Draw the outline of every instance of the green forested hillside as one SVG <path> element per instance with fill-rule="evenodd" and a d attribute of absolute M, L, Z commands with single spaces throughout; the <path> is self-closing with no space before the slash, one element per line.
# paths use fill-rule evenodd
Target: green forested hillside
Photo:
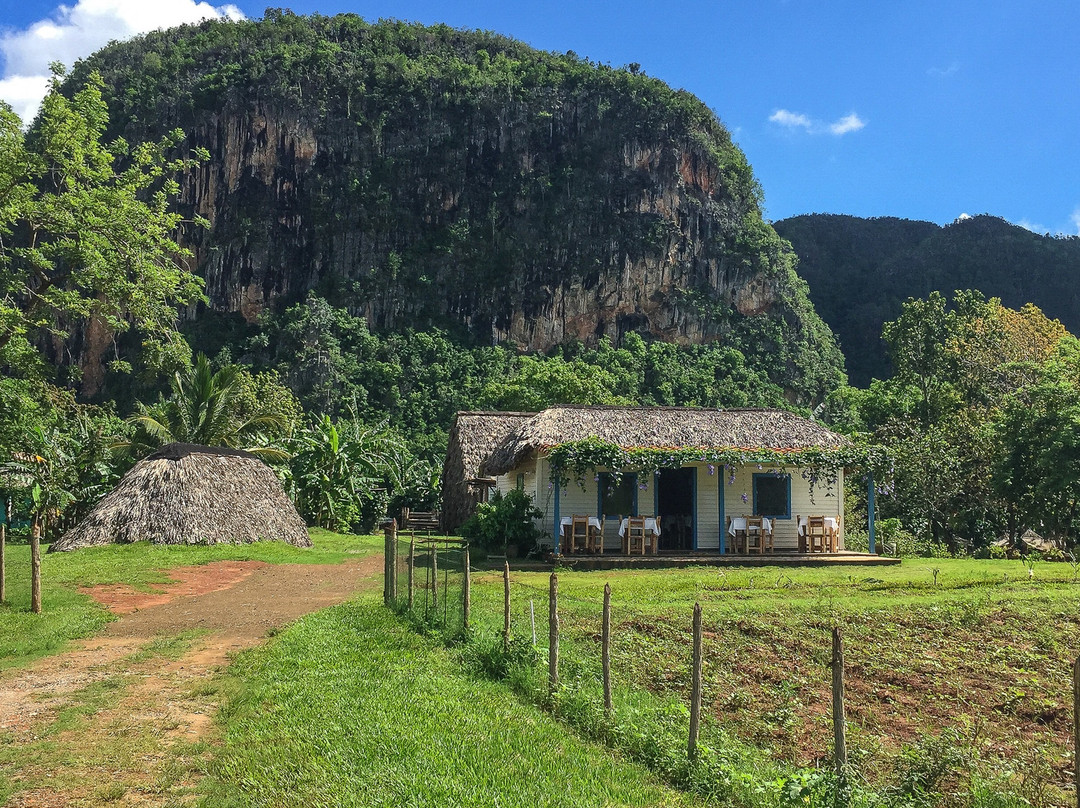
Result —
<path fill-rule="evenodd" d="M 461 348 L 501 345 L 520 351 L 550 353 L 567 344 L 620 346 L 630 332 L 656 342 L 738 349 L 749 367 L 799 405 L 817 402 L 842 379 L 842 361 L 831 334 L 817 317 L 793 268 L 793 255 L 761 217 L 759 187 L 746 160 L 714 113 L 693 96 L 630 68 L 617 69 L 568 54 L 545 53 L 497 34 L 389 21 L 371 24 L 354 15 L 301 17 L 270 10 L 263 20 L 179 27 L 108 47 L 76 66 L 65 87 L 78 88 L 95 69 L 102 72 L 113 134 L 136 142 L 177 126 L 186 132 L 188 148 L 206 147 L 211 159 L 186 176 L 181 208 L 210 220 L 209 229 L 186 228 L 182 237 L 206 282 L 207 310 L 240 317 L 250 327 L 315 293 L 381 335 L 439 329 Z M 79 362 L 92 365 L 103 348 L 86 343 Z"/>
<path fill-rule="evenodd" d="M 799 257 L 799 274 L 808 282 L 812 302 L 840 340 L 852 384 L 866 386 L 872 378 L 887 378 L 892 372 L 881 336 L 883 323 L 899 316 L 901 303 L 909 297 L 924 298 L 935 290 L 947 295 L 958 289 L 976 289 L 1014 309 L 1032 302 L 1075 334 L 1080 327 L 1080 238 L 1043 236 L 987 214 L 960 220 L 944 228 L 932 223 L 887 217 L 867 219 L 841 215 L 816 214 L 789 218 L 775 223 L 776 231 L 791 243 Z"/>

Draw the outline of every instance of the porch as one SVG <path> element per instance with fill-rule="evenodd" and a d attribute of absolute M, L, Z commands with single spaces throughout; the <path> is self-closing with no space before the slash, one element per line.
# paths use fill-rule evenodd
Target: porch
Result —
<path fill-rule="evenodd" d="M 629 556 L 617 554 L 548 556 L 542 559 L 509 559 L 511 569 L 521 571 L 550 571 L 556 568 L 583 571 L 625 570 L 629 569 L 646 570 L 704 567 L 730 568 L 735 567 L 815 567 L 836 566 L 854 568 L 900 565 L 900 559 L 868 553 L 841 550 L 835 553 L 815 553 L 811 554 L 781 551 L 765 555 L 728 553 L 720 554 L 714 551 Z M 502 569 L 503 558 L 491 557 L 481 566 Z"/>

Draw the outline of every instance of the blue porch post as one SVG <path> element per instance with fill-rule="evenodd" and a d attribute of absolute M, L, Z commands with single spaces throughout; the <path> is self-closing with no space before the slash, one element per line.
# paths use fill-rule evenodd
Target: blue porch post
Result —
<path fill-rule="evenodd" d="M 871 554 L 875 554 L 875 514 L 876 510 L 875 497 L 875 486 L 872 472 L 868 472 L 868 547 Z"/>
<path fill-rule="evenodd" d="M 561 530 L 560 521 L 561 517 L 560 510 L 560 492 L 561 486 L 558 480 L 554 480 L 554 487 L 554 553 L 556 556 L 560 554 L 560 548 Z"/>
<path fill-rule="evenodd" d="M 692 531 L 692 548 L 694 552 L 698 552 L 698 525 L 699 519 L 697 497 L 697 485 L 699 470 L 698 466 L 693 466 L 693 472 L 691 489 Z"/>
<path fill-rule="evenodd" d="M 726 473 L 726 469 L 723 465 L 717 468 L 717 478 L 719 509 L 719 553 L 723 556 L 726 552 L 726 530 L 725 495 L 724 478 Z"/>

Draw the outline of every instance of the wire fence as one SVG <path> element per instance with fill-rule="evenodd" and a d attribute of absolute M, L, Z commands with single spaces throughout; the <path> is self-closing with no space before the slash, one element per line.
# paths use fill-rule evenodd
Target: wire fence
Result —
<path fill-rule="evenodd" d="M 711 651 L 705 651 L 700 604 L 682 627 L 679 620 L 658 621 L 653 610 L 620 602 L 616 625 L 612 623 L 611 589 L 605 585 L 604 599 L 558 592 L 558 572 L 552 572 L 547 588 L 512 577 L 506 565 L 500 594 L 489 579 L 479 590 L 476 614 L 471 616 L 472 599 L 468 543 L 458 538 L 403 534 L 387 539 L 388 558 L 388 602 L 426 627 L 456 637 L 471 633 L 502 629 L 502 643 L 508 653 L 516 639 L 531 639 L 532 664 L 545 669 L 548 703 L 573 700 L 573 689 L 595 689 L 607 721 L 619 704 L 612 691 L 632 687 L 624 670 L 612 671 L 613 640 L 623 646 L 619 657 L 625 657 L 627 643 L 618 638 L 647 624 L 650 632 L 690 632 L 685 664 L 689 691 L 678 698 L 686 707 L 686 723 L 682 728 L 683 757 L 692 767 L 699 756 L 699 733 L 712 698 L 702 692 L 710 687 L 703 676 L 709 665 L 705 660 L 717 656 L 716 636 L 710 638 Z M 838 777 L 848 772 L 844 642 L 839 626 L 832 627 L 831 647 L 813 648 L 810 656 L 830 672 L 825 690 L 830 691 L 831 744 L 827 754 Z M 1076 735 L 1080 735 L 1080 659 L 1073 661 L 1073 698 Z M 1080 804 L 1080 755 L 1073 751 L 1077 769 L 1073 783 L 1076 791 L 1074 804 Z M 571 660 L 561 659 L 567 639 L 575 648 Z M 560 670 L 569 660 L 571 683 L 567 684 Z"/>
<path fill-rule="evenodd" d="M 468 626 L 469 592 L 469 543 L 457 537 L 436 536 L 410 531 L 397 532 L 394 526 L 386 528 L 386 585 L 384 595 L 388 605 L 426 627 L 452 637 L 462 635 Z"/>

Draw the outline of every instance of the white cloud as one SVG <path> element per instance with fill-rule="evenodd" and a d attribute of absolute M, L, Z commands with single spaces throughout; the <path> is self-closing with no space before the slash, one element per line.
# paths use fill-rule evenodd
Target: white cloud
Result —
<path fill-rule="evenodd" d="M 927 69 L 927 74 L 931 76 L 940 77 L 948 77 L 957 73 L 961 68 L 959 61 L 954 60 L 944 67 L 933 66 Z"/>
<path fill-rule="evenodd" d="M 769 121 L 777 123 L 785 127 L 793 129 L 798 128 L 803 128 L 808 130 L 812 128 L 812 123 L 809 117 L 805 115 L 791 112 L 785 109 L 779 109 L 770 116 Z"/>
<path fill-rule="evenodd" d="M 1015 224 L 1034 233 L 1042 235 L 1050 235 L 1050 228 L 1040 224 L 1036 223 L 1025 218 L 1015 223 Z"/>
<path fill-rule="evenodd" d="M 831 134 L 835 136 L 841 136 L 850 132 L 858 131 L 866 126 L 866 122 L 859 117 L 857 113 L 853 112 L 831 123 L 826 123 L 812 118 L 802 113 L 798 113 L 783 109 L 779 109 L 772 114 L 768 120 L 790 130 L 801 130 L 809 134 Z"/>
<path fill-rule="evenodd" d="M 1037 234 L 1061 236 L 1070 235 L 1080 235 L 1080 207 L 1076 207 L 1068 218 L 1068 225 L 1062 226 L 1055 228 L 1036 223 L 1026 218 L 1013 223 Z"/>
<path fill-rule="evenodd" d="M 10 103 L 26 123 L 32 118 L 47 90 L 50 62 L 59 61 L 69 66 L 113 40 L 124 39 L 153 30 L 213 18 L 243 19 L 244 15 L 234 4 L 216 6 L 197 0 L 78 0 L 73 6 L 59 5 L 49 18 L 37 21 L 25 29 L 4 32 L 0 37 L 0 50 L 4 63 L 3 74 L 0 78 L 0 98 Z"/>
<path fill-rule="evenodd" d="M 48 90 L 49 82 L 49 77 L 44 75 L 28 76 L 21 76 L 17 75 L 0 80 L 0 98 L 10 104 L 14 110 L 24 122 L 29 123 Z"/>
<path fill-rule="evenodd" d="M 840 136 L 849 132 L 858 131 L 867 125 L 855 112 L 848 115 L 829 125 L 829 130 L 833 135 Z"/>

